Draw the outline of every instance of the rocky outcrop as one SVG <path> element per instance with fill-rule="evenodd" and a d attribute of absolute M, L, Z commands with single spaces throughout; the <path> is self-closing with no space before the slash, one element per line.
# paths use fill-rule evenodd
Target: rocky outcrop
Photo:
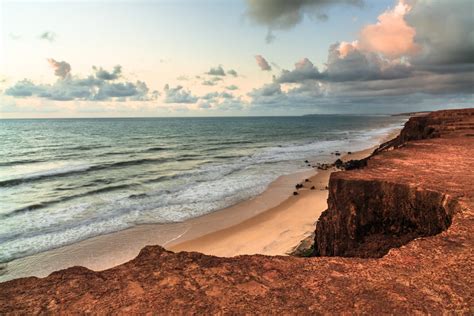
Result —
<path fill-rule="evenodd" d="M 474 129 L 474 109 L 435 112 L 425 116 L 410 118 L 398 137 L 380 146 L 365 163 L 369 167 L 360 172 L 333 173 L 330 178 L 328 208 L 318 220 L 313 255 L 319 256 L 380 257 L 386 254 L 389 249 L 400 246 L 418 237 L 435 235 L 448 228 L 455 213 L 461 209 L 457 199 L 464 193 L 443 184 L 446 179 L 457 175 L 460 183 L 472 180 L 456 167 L 459 161 L 471 158 L 473 142 L 469 138 L 469 130 Z M 467 182 L 465 189 L 473 185 Z M 425 167 L 430 165 L 436 166 L 432 169 Z M 434 142 L 429 139 L 440 138 Z M 452 152 L 457 146 L 459 151 Z M 460 139 L 464 140 L 456 146 Z"/>
<path fill-rule="evenodd" d="M 435 235 L 445 230 L 450 226 L 453 216 L 460 208 L 456 200 L 451 198 L 447 195 L 436 191 L 426 190 L 404 184 L 370 180 L 356 179 L 349 180 L 335 176 L 330 179 L 330 190 L 328 202 L 328 209 L 321 216 L 317 224 L 314 255 L 329 256 L 370 257 L 382 257 L 392 248 L 398 247 L 418 237 Z"/>
<path fill-rule="evenodd" d="M 428 125 L 437 120 L 438 132 L 429 132 L 434 138 L 416 138 L 402 143 L 393 150 L 385 150 L 369 158 L 366 168 L 334 173 L 331 177 L 329 207 L 318 223 L 316 234 L 316 245 L 320 254 L 352 257 L 323 256 L 308 258 L 282 256 L 272 257 L 259 255 L 222 258 L 188 252 L 172 253 L 158 246 L 146 246 L 136 258 L 126 263 L 104 271 L 92 271 L 82 267 L 74 267 L 56 272 L 45 278 L 22 278 L 0 284 L 0 314 L 193 314 L 348 314 L 473 314 L 474 302 L 473 254 L 474 244 L 474 136 L 473 120 L 474 110 L 470 110 L 434 112 L 427 118 Z"/>
<path fill-rule="evenodd" d="M 426 116 L 410 118 L 398 137 L 380 146 L 364 164 L 369 167 L 361 171 L 335 173 L 331 175 L 329 187 L 328 209 L 322 214 L 317 224 L 313 256 L 382 257 L 392 248 L 399 247 L 416 238 L 435 235 L 445 230 L 450 226 L 454 214 L 462 209 L 457 200 L 463 195 L 463 191 L 473 187 L 473 178 L 464 174 L 469 169 L 461 170 L 457 167 L 460 161 L 472 159 L 474 140 L 470 140 L 469 130 L 474 129 L 474 110 L 436 111 Z M 453 179 L 453 175 L 457 177 L 458 185 L 465 184 L 463 190 L 445 185 L 445 179 Z M 434 142 L 429 140 L 435 138 L 440 138 Z"/>

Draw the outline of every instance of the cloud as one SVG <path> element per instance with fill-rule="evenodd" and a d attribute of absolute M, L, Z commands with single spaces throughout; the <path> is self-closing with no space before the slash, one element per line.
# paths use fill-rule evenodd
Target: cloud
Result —
<path fill-rule="evenodd" d="M 8 35 L 11 40 L 18 40 L 22 38 L 23 37 L 19 34 L 13 33 L 9 33 Z"/>
<path fill-rule="evenodd" d="M 227 91 L 228 90 L 232 90 L 230 91 L 234 90 L 238 90 L 239 89 L 238 86 L 234 85 L 229 85 L 231 86 L 226 86 Z"/>
<path fill-rule="evenodd" d="M 218 95 L 222 98 L 227 99 L 232 99 L 235 97 L 231 94 L 226 92 L 222 92 Z"/>
<path fill-rule="evenodd" d="M 302 21 L 305 15 L 309 16 L 310 18 L 324 21 L 328 19 L 328 15 L 324 12 L 331 6 L 339 4 L 344 4 L 361 7 L 363 4 L 363 0 L 299 0 L 295 1 L 279 0 L 247 0 L 248 8 L 246 13 L 250 18 L 253 21 L 258 24 L 267 26 L 271 29 L 288 29 L 293 27 Z"/>
<path fill-rule="evenodd" d="M 211 86 L 215 86 L 216 84 L 216 82 L 211 80 L 204 80 L 202 83 L 202 85 Z"/>
<path fill-rule="evenodd" d="M 171 88 L 167 83 L 164 88 L 165 96 L 164 102 L 167 103 L 195 103 L 199 100 L 196 96 L 192 95 L 190 91 L 186 90 L 181 86 L 179 85 L 173 88 Z"/>
<path fill-rule="evenodd" d="M 470 30 L 474 29 L 473 20 L 469 17 L 472 10 L 472 2 L 466 1 L 444 2 L 421 0 L 401 0 L 395 7 L 382 13 L 375 24 L 364 26 L 357 39 L 351 42 L 338 42 L 330 46 L 324 66 L 320 71 L 307 57 L 296 63 L 293 70 L 282 70 L 280 74 L 274 77 L 272 82 L 250 92 L 251 104 L 258 107 L 333 107 L 335 111 L 342 108 L 370 109 L 373 111 L 385 106 L 404 107 L 426 104 L 426 99 L 440 105 L 444 102 L 448 103 L 452 100 L 458 100 L 465 105 L 473 98 L 474 58 L 474 37 Z"/>
<path fill-rule="evenodd" d="M 416 30 L 415 42 L 422 47 L 422 52 L 411 61 L 417 65 L 433 71 L 447 71 L 459 65 L 469 65 L 474 63 L 474 21 L 473 16 L 474 5 L 471 0 L 441 1 L 411 0 L 406 2 L 412 6 L 411 10 L 406 14 L 405 19 L 408 24 Z"/>
<path fill-rule="evenodd" d="M 212 93 L 207 93 L 207 94 L 201 97 L 201 99 L 206 100 L 211 100 L 218 97 L 219 95 L 219 93 L 215 92 L 210 92 Z"/>
<path fill-rule="evenodd" d="M 103 69 L 102 67 L 98 68 L 94 66 L 93 67 L 94 72 L 95 70 L 95 74 L 98 79 L 106 80 L 106 81 L 110 80 L 114 80 L 120 77 L 121 76 L 122 68 L 120 65 L 116 65 L 111 73 Z"/>
<path fill-rule="evenodd" d="M 283 94 L 282 93 L 281 86 L 279 83 L 274 82 L 274 83 L 265 84 L 261 88 L 253 89 L 250 93 L 249 91 L 249 96 L 256 97 L 270 97 Z"/>
<path fill-rule="evenodd" d="M 322 79 L 323 75 L 319 71 L 308 58 L 304 58 L 295 64 L 295 69 L 291 71 L 283 70 L 278 78 L 276 78 L 276 82 L 283 83 L 291 83 L 302 82 L 306 80 L 311 80 Z"/>
<path fill-rule="evenodd" d="M 392 9 L 387 10 L 379 16 L 377 24 L 368 25 L 361 30 L 357 44 L 357 49 L 364 51 L 380 53 L 389 58 L 398 58 L 402 56 L 413 55 L 417 54 L 420 50 L 420 46 L 414 42 L 415 32 L 415 28 L 407 24 L 405 20 L 405 15 L 409 12 L 411 8 L 407 3 L 400 2 Z"/>
<path fill-rule="evenodd" d="M 229 110 L 237 111 L 242 109 L 245 103 L 240 97 L 236 97 L 230 93 L 223 91 L 225 92 L 215 92 L 209 93 L 200 97 L 197 103 L 197 107 L 200 109 L 216 110 L 231 111 Z"/>
<path fill-rule="evenodd" d="M 48 31 L 41 33 L 39 36 L 40 39 L 50 41 L 48 42 L 53 42 L 55 41 L 57 36 L 54 32 Z"/>
<path fill-rule="evenodd" d="M 268 62 L 266 60 L 262 55 L 256 55 L 255 57 L 257 64 L 263 72 L 264 71 L 271 71 L 272 69 Z"/>
<path fill-rule="evenodd" d="M 218 76 L 214 77 L 213 77 L 207 80 L 205 80 L 201 83 L 203 84 L 201 85 L 214 86 L 216 85 L 218 81 L 222 81 L 223 79 L 220 77 L 216 77 Z"/>
<path fill-rule="evenodd" d="M 64 79 L 70 74 L 71 68 L 70 64 L 64 61 L 59 62 L 52 58 L 47 59 L 47 60 L 50 65 L 54 70 L 55 75 Z"/>
<path fill-rule="evenodd" d="M 46 89 L 42 86 L 38 86 L 36 85 L 31 81 L 27 79 L 18 82 L 13 86 L 6 89 L 4 93 L 6 95 L 17 97 L 26 97 L 43 93 Z"/>
<path fill-rule="evenodd" d="M 330 46 L 327 64 L 327 68 L 321 79 L 329 81 L 358 81 L 381 80 L 387 80 L 392 79 L 405 78 L 411 75 L 412 69 L 409 65 L 400 60 L 394 61 L 388 60 L 383 58 L 379 55 L 374 53 L 364 53 L 356 48 L 348 49 L 342 53 L 340 49 L 340 44 L 337 43 Z"/>
<path fill-rule="evenodd" d="M 238 75 L 237 71 L 233 69 L 231 69 L 227 71 L 227 74 L 232 76 L 237 77 Z"/>
<path fill-rule="evenodd" d="M 273 43 L 275 41 L 276 37 L 270 29 L 267 32 L 267 34 L 265 38 L 266 43 L 269 44 Z"/>
<path fill-rule="evenodd" d="M 205 74 L 216 76 L 224 76 L 226 75 L 224 70 L 222 66 L 220 65 L 214 68 L 212 68 Z"/>
<path fill-rule="evenodd" d="M 34 96 L 51 100 L 65 101 L 78 100 L 101 101 L 109 100 L 122 101 L 143 101 L 156 99 L 159 94 L 157 91 L 150 92 L 145 82 L 140 81 L 132 82 L 120 82 L 116 81 L 120 76 L 122 72 L 120 65 L 116 66 L 112 72 L 105 71 L 104 69 L 93 67 L 94 74 L 84 78 L 71 75 L 71 68 L 70 64 L 64 61 L 59 62 L 53 59 L 47 59 L 56 74 L 60 78 L 53 84 L 36 84 L 27 79 L 22 80 L 5 90 L 4 94 L 9 96 L 18 97 L 30 97 Z"/>

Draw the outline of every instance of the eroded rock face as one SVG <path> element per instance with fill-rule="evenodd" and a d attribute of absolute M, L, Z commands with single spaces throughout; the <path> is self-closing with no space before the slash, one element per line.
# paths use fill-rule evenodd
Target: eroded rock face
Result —
<path fill-rule="evenodd" d="M 317 225 L 315 241 L 315 255 L 327 256 L 370 257 L 382 257 L 392 248 L 398 247 L 418 237 L 430 236 L 435 235 L 445 230 L 450 226 L 453 215 L 460 209 L 457 201 L 442 193 L 434 191 L 421 189 L 404 184 L 370 180 L 348 180 L 333 176 L 330 181 L 330 190 L 328 202 L 328 210 L 321 215 Z"/>
<path fill-rule="evenodd" d="M 367 161 L 367 169 L 331 174 L 329 188 L 328 209 L 321 216 L 317 224 L 313 256 L 380 257 L 384 255 L 392 248 L 399 247 L 416 238 L 435 235 L 445 230 L 450 226 L 454 214 L 461 209 L 457 199 L 463 196 L 463 190 L 474 190 L 473 177 L 465 174 L 472 167 L 466 166 L 465 170 L 459 170 L 458 165 L 473 159 L 472 154 L 474 143 L 469 131 L 474 129 L 474 110 L 440 111 L 422 117 L 411 117 L 398 137 L 380 146 Z M 446 185 L 446 179 L 457 181 L 457 186 Z"/>
<path fill-rule="evenodd" d="M 319 222 L 317 231 L 318 249 L 329 254 L 355 255 L 359 257 L 321 257 L 303 258 L 259 255 L 222 258 L 187 252 L 172 253 L 158 246 L 146 246 L 135 259 L 111 269 L 95 272 L 82 267 L 74 267 L 56 272 L 45 278 L 30 277 L 0 283 L 0 314 L 161 314 L 295 314 L 302 315 L 351 313 L 358 314 L 472 314 L 474 303 L 474 261 L 472 253 L 474 245 L 474 137 L 473 118 L 474 114 L 472 110 L 433 112 L 427 122 L 439 119 L 439 137 L 407 141 L 394 150 L 386 150 L 368 159 L 368 166 L 362 169 L 334 173 L 331 178 L 329 208 Z M 444 119 L 448 119 L 449 130 L 445 127 Z M 384 255 L 380 258 L 358 258 Z M 456 118 L 456 123 L 450 123 L 452 117 Z"/>

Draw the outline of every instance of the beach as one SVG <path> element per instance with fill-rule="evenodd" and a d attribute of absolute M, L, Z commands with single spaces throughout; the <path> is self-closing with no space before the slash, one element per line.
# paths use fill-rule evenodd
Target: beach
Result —
<path fill-rule="evenodd" d="M 172 244 L 167 248 L 173 251 L 196 251 L 206 254 L 227 257 L 238 255 L 260 254 L 269 255 L 287 255 L 304 239 L 311 235 L 314 231 L 315 221 L 327 207 L 327 187 L 330 174 L 338 170 L 334 168 L 327 170 L 321 170 L 307 179 L 299 179 L 304 188 L 292 190 L 299 193 L 295 196 L 291 195 L 280 204 L 228 228 L 219 230 L 191 240 Z M 370 155 L 375 148 L 371 148 L 344 156 L 340 159 L 346 161 L 352 159 L 361 159 Z"/>
<path fill-rule="evenodd" d="M 4 300 L 0 300 L 0 312 L 19 311 L 29 314 L 45 310 L 58 313 L 77 312 L 99 313 L 117 311 L 128 313 L 159 310 L 171 314 L 186 311 L 193 313 L 215 313 L 238 310 L 247 313 L 272 313 L 295 314 L 354 311 L 358 313 L 378 314 L 390 310 L 406 313 L 430 313 L 456 311 L 467 314 L 472 308 L 472 246 L 472 207 L 474 199 L 472 191 L 472 161 L 465 158 L 472 156 L 473 109 L 434 112 L 426 117 L 412 117 L 406 124 L 399 136 L 380 147 L 365 167 L 331 173 L 329 178 L 327 208 L 319 217 L 307 218 L 316 236 L 312 256 L 305 258 L 285 255 L 292 243 L 307 235 L 305 213 L 321 204 L 324 209 L 326 191 L 299 189 L 299 194 L 285 198 L 283 202 L 245 220 L 243 215 L 254 199 L 243 202 L 247 207 L 239 210 L 230 208 L 184 222 L 184 231 L 175 231 L 175 238 L 168 241 L 167 250 L 158 244 L 142 247 L 131 260 L 114 267 L 115 259 L 125 260 L 125 249 L 133 254 L 140 241 L 148 242 L 158 230 L 159 226 L 144 226 L 87 240 L 46 254 L 43 262 L 37 255 L 35 264 L 56 268 L 60 262 L 77 265 L 53 273 L 45 278 L 24 278 L 0 283 Z M 102 271 L 92 271 L 90 266 L 76 266 L 88 261 L 112 266 Z M 323 179 L 313 175 L 308 177 L 305 187 L 324 185 Z M 229 227 L 223 228 L 218 222 L 225 218 L 239 219 L 240 223 L 224 222 Z M 168 250 L 188 249 L 223 254 L 218 256 L 192 251 L 173 252 Z M 345 156 L 357 159 L 365 154 L 359 153 Z M 259 252 L 274 252 L 278 256 L 265 256 Z M 160 228 L 171 233 L 173 225 Z M 225 246 L 235 252 L 227 256 Z M 97 252 L 100 257 L 86 256 Z M 269 197 L 270 188 L 262 196 Z M 237 255 L 248 252 L 257 255 Z"/>
<path fill-rule="evenodd" d="M 129 229 L 90 238 L 79 242 L 14 260 L 3 266 L 3 273 L 0 277 L 0 281 L 33 275 L 40 277 L 46 276 L 52 272 L 72 266 L 80 265 L 96 271 L 104 270 L 128 261 L 135 257 L 145 245 L 160 245 L 172 251 L 195 251 L 218 256 L 232 256 L 248 254 L 287 255 L 304 239 L 313 233 L 316 220 L 327 207 L 327 186 L 330 173 L 337 170 L 333 167 L 327 170 L 310 170 L 282 176 L 275 181 L 261 194 L 232 206 L 215 212 L 177 223 L 139 225 Z M 367 149 L 349 154 L 333 155 L 333 160 L 340 158 L 344 160 L 365 158 L 378 146 Z M 398 135 L 399 130 L 391 130 L 390 134 L 379 137 L 381 143 Z M 303 184 L 303 188 L 296 190 L 294 186 L 299 183 Z M 312 165 L 319 161 L 310 161 Z M 297 190 L 298 195 L 292 195 Z M 309 189 L 314 186 L 314 190 Z"/>

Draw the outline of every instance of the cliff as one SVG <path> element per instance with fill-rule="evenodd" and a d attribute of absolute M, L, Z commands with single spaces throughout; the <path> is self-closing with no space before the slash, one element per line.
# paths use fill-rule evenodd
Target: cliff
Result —
<path fill-rule="evenodd" d="M 435 235 L 447 229 L 451 224 L 453 216 L 462 209 L 463 201 L 470 204 L 470 198 L 465 196 L 466 191 L 473 190 L 474 177 L 472 173 L 474 138 L 474 110 L 440 111 L 426 116 L 410 118 L 398 137 L 380 146 L 369 159 L 364 160 L 366 168 L 344 172 L 332 173 L 329 188 L 328 209 L 321 216 L 317 223 L 314 256 L 379 257 L 385 255 L 389 249 L 398 247 L 416 238 Z"/>
<path fill-rule="evenodd" d="M 424 313 L 439 314 L 449 312 L 472 314 L 474 307 L 473 257 L 474 195 L 474 109 L 434 112 L 423 118 L 411 118 L 398 139 L 380 149 L 369 159 L 366 168 L 334 173 L 330 178 L 328 208 L 317 222 L 315 250 L 318 257 L 307 258 L 285 257 L 271 257 L 259 255 L 222 258 L 187 252 L 172 253 L 158 246 L 146 246 L 134 260 L 108 270 L 97 272 L 81 267 L 74 267 L 54 273 L 43 279 L 33 277 L 14 280 L 0 284 L 0 314 L 95 313 L 103 314 L 157 313 L 169 314 L 184 313 L 265 313 L 306 314 L 351 312 L 376 314 L 385 313 L 401 314 Z"/>

